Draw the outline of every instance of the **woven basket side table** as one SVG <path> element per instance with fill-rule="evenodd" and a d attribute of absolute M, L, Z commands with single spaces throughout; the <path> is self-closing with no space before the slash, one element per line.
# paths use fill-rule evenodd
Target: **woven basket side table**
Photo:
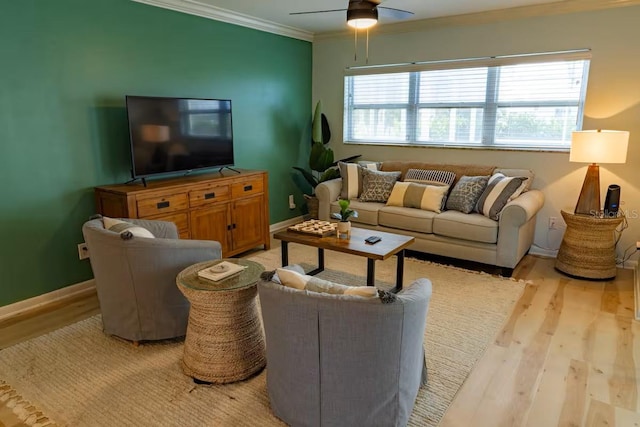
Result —
<path fill-rule="evenodd" d="M 567 225 L 565 233 L 556 259 L 555 268 L 562 272 L 573 276 L 591 279 L 610 279 L 615 277 L 617 272 L 615 248 L 616 244 L 614 231 L 624 219 L 623 217 L 602 217 L 574 214 L 562 209 L 561 213 Z"/>
<path fill-rule="evenodd" d="M 191 304 L 184 348 L 182 367 L 185 374 L 203 382 L 222 384 L 242 380 L 263 369 L 266 364 L 264 336 L 259 316 L 256 299 L 257 291 L 256 285 L 260 275 L 264 268 L 256 262 L 237 259 L 225 259 L 248 267 L 241 272 L 218 282 L 200 278 L 197 272 L 222 261 L 209 261 L 193 265 L 182 271 L 177 277 L 176 281 L 179 288 Z"/>

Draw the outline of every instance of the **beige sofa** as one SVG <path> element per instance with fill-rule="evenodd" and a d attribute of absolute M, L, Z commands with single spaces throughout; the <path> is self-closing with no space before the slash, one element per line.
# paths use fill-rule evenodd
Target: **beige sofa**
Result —
<path fill-rule="evenodd" d="M 426 253 L 466 260 L 502 267 L 502 274 L 511 275 L 513 269 L 528 251 L 533 242 L 537 212 L 543 207 L 544 195 L 540 190 L 530 189 L 507 204 L 496 221 L 478 213 L 467 214 L 451 210 L 439 213 L 412 208 L 389 206 L 382 203 L 361 202 L 357 200 L 351 200 L 351 207 L 358 212 L 359 217 L 351 220 L 354 226 L 414 236 L 416 241 L 409 249 Z M 501 172 L 508 176 L 528 176 L 533 182 L 533 172 L 528 170 L 500 168 L 478 165 L 449 165 L 418 162 L 384 161 L 380 170 L 387 171 L 401 171 L 403 180 L 408 169 L 427 169 L 448 170 L 456 173 L 456 182 L 461 176 L 490 175 L 495 172 Z M 342 180 L 338 178 L 330 181 L 323 182 L 316 187 L 316 195 L 319 200 L 319 219 L 329 221 L 331 213 L 340 211 L 337 202 L 341 192 Z"/>

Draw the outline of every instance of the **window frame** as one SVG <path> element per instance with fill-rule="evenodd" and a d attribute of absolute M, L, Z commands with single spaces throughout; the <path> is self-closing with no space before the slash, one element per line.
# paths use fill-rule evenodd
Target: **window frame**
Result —
<path fill-rule="evenodd" d="M 344 77 L 343 130 L 343 140 L 345 144 L 362 144 L 379 145 L 492 149 L 505 150 L 550 151 L 569 151 L 571 141 L 559 142 L 555 140 L 547 142 L 541 141 L 523 143 L 516 140 L 499 142 L 496 133 L 499 109 L 514 107 L 556 107 L 577 108 L 576 130 L 582 130 L 585 102 L 591 56 L 589 48 L 569 51 L 451 60 L 401 64 L 378 65 L 346 68 Z M 499 67 L 529 63 L 548 63 L 560 61 L 583 61 L 581 88 L 578 101 L 564 101 L 560 99 L 545 101 L 527 100 L 519 101 L 499 102 Z M 486 92 L 484 101 L 460 102 L 419 102 L 420 94 L 420 72 L 425 71 L 456 69 L 463 68 L 487 68 Z M 444 108 L 448 109 L 463 108 L 479 108 L 483 110 L 481 137 L 480 142 L 448 141 L 430 141 L 418 139 L 418 126 L 420 110 L 427 108 Z M 406 73 L 410 72 L 408 103 L 378 104 L 354 104 L 354 79 L 349 77 L 380 74 Z M 406 111 L 405 139 L 401 141 L 367 138 L 356 139 L 352 136 L 354 112 L 360 110 L 379 110 L 401 109 Z"/>

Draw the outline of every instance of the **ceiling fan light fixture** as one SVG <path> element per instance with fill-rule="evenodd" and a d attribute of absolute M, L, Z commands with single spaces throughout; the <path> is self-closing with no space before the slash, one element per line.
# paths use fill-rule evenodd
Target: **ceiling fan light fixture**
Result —
<path fill-rule="evenodd" d="M 364 9 L 351 9 L 347 10 L 347 24 L 352 27 L 358 29 L 364 29 L 369 28 L 377 24 L 378 17 L 378 12 L 376 8 L 368 8 Z"/>

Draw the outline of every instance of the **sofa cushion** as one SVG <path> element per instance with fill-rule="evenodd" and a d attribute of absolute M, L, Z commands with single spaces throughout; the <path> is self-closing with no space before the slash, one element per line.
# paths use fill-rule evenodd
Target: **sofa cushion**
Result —
<path fill-rule="evenodd" d="M 386 203 L 390 195 L 394 185 L 401 176 L 401 172 L 385 172 L 375 171 L 362 168 L 362 176 L 363 184 L 362 193 L 359 198 L 360 201 L 365 202 L 377 202 Z"/>
<path fill-rule="evenodd" d="M 396 182 L 389 198 L 387 201 L 387 206 L 398 206 L 432 211 L 437 213 L 441 212 L 442 205 L 449 187 L 445 185 L 427 185 L 410 182 Z"/>
<path fill-rule="evenodd" d="M 449 188 L 454 183 L 456 176 L 454 172 L 442 170 L 416 169 L 409 169 L 404 177 L 403 181 L 408 182 L 416 182 L 424 184 L 437 185 L 445 185 Z"/>
<path fill-rule="evenodd" d="M 349 200 L 350 199 L 359 198 L 363 190 L 363 184 L 362 173 L 363 169 L 374 170 L 378 170 L 380 164 L 373 162 L 352 163 L 338 162 L 339 169 L 342 180 L 342 186 L 340 198 Z"/>
<path fill-rule="evenodd" d="M 432 211 L 423 210 L 411 208 L 390 206 L 387 206 L 380 209 L 378 217 L 379 224 L 382 226 L 403 230 L 425 233 L 433 233 L 433 220 L 438 214 Z"/>
<path fill-rule="evenodd" d="M 452 210 L 437 214 L 433 220 L 433 233 L 438 235 L 443 236 L 485 243 L 496 243 L 498 236 L 498 222 L 477 213 L 465 214 L 461 212 Z"/>
<path fill-rule="evenodd" d="M 446 209 L 459 211 L 466 214 L 471 213 L 474 209 L 478 200 L 482 194 L 488 182 L 489 176 L 462 176 L 452 190 L 446 202 Z"/>
<path fill-rule="evenodd" d="M 353 223 L 359 223 L 371 225 L 378 225 L 378 211 L 386 205 L 384 203 L 366 202 L 361 202 L 355 199 L 350 201 L 350 208 L 358 212 L 358 217 L 356 218 L 351 217 L 350 220 Z M 330 213 L 336 213 L 341 211 L 337 201 L 332 201 L 330 207 Z"/>
<path fill-rule="evenodd" d="M 496 173 L 489 179 L 488 184 L 478 201 L 475 210 L 480 213 L 494 220 L 498 220 L 500 213 L 508 201 L 520 194 L 522 185 L 527 178 L 521 177 L 507 177 L 501 173 Z"/>

